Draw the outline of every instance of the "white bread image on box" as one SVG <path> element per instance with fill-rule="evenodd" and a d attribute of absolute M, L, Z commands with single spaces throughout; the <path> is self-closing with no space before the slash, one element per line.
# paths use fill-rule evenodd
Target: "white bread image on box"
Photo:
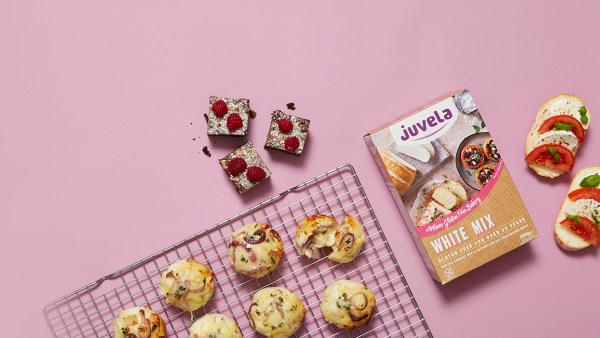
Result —
<path fill-rule="evenodd" d="M 597 225 L 600 220 L 600 188 L 596 184 L 600 183 L 600 166 L 591 166 L 582 169 L 575 175 L 562 206 L 557 217 L 555 225 L 555 238 L 558 244 L 562 249 L 570 251 L 580 250 L 590 246 L 596 236 L 600 236 L 600 230 Z M 587 240 L 569 229 L 565 224 L 569 224 L 568 217 L 572 218 L 576 216 L 571 225 L 577 229 L 585 226 L 589 227 L 583 232 L 591 237 Z M 589 234 L 587 230 L 592 230 Z"/>
<path fill-rule="evenodd" d="M 399 195 L 402 195 L 412 184 L 417 172 L 416 168 L 392 152 L 384 149 L 380 149 L 379 152 L 384 165 Z"/>
<path fill-rule="evenodd" d="M 424 201 L 426 205 L 419 220 L 416 225 L 417 227 L 425 225 L 445 216 L 449 214 L 468 200 L 467 192 L 461 184 L 454 180 L 445 180 L 439 183 L 431 182 L 425 186 L 435 185 L 430 194 L 427 193 L 423 194 L 419 200 Z"/>
<path fill-rule="evenodd" d="M 467 195 L 466 191 L 462 185 L 458 182 L 453 180 L 448 180 L 439 186 L 433 191 L 432 198 L 446 208 L 451 210 L 456 208 L 467 200 Z"/>
<path fill-rule="evenodd" d="M 525 151 L 527 156 L 526 160 L 531 168 L 539 175 L 550 178 L 555 178 L 572 169 L 573 157 L 582 143 L 590 122 L 590 112 L 584 105 L 584 101 L 576 96 L 565 94 L 561 94 L 547 101 L 540 107 L 531 130 L 527 137 Z M 533 152 L 541 154 L 549 147 L 555 149 L 551 152 L 559 152 L 557 160 L 568 163 L 563 164 L 557 161 L 553 164 L 551 160 L 535 160 Z M 563 149 L 555 146 L 556 145 L 567 149 Z M 540 146 L 545 146 L 540 150 Z"/>
<path fill-rule="evenodd" d="M 452 212 L 435 201 L 431 200 L 424 210 L 420 220 L 416 225 L 417 227 L 425 225 L 430 223 L 436 220 L 445 217 Z"/>
<path fill-rule="evenodd" d="M 431 158 L 435 155 L 435 150 L 430 142 L 423 144 L 412 145 L 400 144 L 396 142 L 391 145 L 392 149 L 400 153 L 413 158 L 422 162 L 429 162 Z"/>

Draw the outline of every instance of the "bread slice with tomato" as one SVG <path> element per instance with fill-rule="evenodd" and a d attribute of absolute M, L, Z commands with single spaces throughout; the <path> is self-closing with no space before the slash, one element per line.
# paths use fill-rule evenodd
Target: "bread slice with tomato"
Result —
<path fill-rule="evenodd" d="M 600 166 L 592 166 L 581 169 L 575 176 L 569 189 L 568 194 L 559 212 L 555 225 L 555 238 L 560 247 L 566 250 L 571 251 L 579 250 L 587 247 L 591 245 L 598 246 L 600 238 Z"/>
<path fill-rule="evenodd" d="M 554 178 L 566 172 L 571 172 L 574 164 L 574 155 L 585 139 L 585 135 L 590 122 L 590 114 L 582 99 L 572 95 L 561 94 L 545 102 L 538 111 L 535 122 L 526 140 L 526 160 L 531 168 L 540 176 Z"/>

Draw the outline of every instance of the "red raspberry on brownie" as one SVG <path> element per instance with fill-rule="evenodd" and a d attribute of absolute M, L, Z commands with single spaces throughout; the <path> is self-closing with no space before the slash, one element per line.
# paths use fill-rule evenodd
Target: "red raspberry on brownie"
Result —
<path fill-rule="evenodd" d="M 278 124 L 279 130 L 283 133 L 287 133 L 291 132 L 293 128 L 293 124 L 290 120 L 286 119 L 281 119 L 277 122 Z"/>
<path fill-rule="evenodd" d="M 237 175 L 245 171 L 247 167 L 247 163 L 246 162 L 243 158 L 237 157 L 230 160 L 227 165 L 227 169 L 231 175 Z"/>
<path fill-rule="evenodd" d="M 288 151 L 292 152 L 299 148 L 299 141 L 297 137 L 293 136 L 285 139 L 284 144 L 285 149 Z"/>
<path fill-rule="evenodd" d="M 217 117 L 224 117 L 228 110 L 227 105 L 224 100 L 219 100 L 214 103 L 213 104 L 211 109 Z"/>
<path fill-rule="evenodd" d="M 235 113 L 231 113 L 227 119 L 227 127 L 229 131 L 233 131 L 243 127 L 243 122 L 239 114 Z"/>
<path fill-rule="evenodd" d="M 255 166 L 251 166 L 253 167 L 249 167 L 246 174 L 249 181 L 254 182 L 258 182 L 266 178 L 266 173 L 262 168 Z"/>
<path fill-rule="evenodd" d="M 310 124 L 310 121 L 299 117 L 283 113 L 282 111 L 277 110 L 272 113 L 272 119 L 271 124 L 264 147 L 284 151 L 299 156 L 303 151 L 308 134 L 308 128 Z"/>

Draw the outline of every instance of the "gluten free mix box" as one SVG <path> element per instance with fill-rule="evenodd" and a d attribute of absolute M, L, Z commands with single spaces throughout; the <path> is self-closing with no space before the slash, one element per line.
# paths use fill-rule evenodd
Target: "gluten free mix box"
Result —
<path fill-rule="evenodd" d="M 373 131 L 365 135 L 365 140 L 398 207 L 432 277 L 444 284 L 536 238 L 538 234 L 507 170 L 501 156 L 468 90 L 461 90 L 449 94 L 414 112 Z"/>

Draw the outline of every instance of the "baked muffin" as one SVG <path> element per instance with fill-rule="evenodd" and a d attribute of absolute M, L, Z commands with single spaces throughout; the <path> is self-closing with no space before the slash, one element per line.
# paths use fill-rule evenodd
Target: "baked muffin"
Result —
<path fill-rule="evenodd" d="M 335 241 L 333 247 L 333 252 L 327 257 L 331 260 L 336 262 L 345 263 L 352 261 L 359 253 L 366 239 L 363 227 L 360 222 L 350 215 L 346 215 L 341 224 L 335 233 Z"/>
<path fill-rule="evenodd" d="M 321 309 L 326 320 L 342 329 L 350 329 L 359 327 L 368 323 L 375 309 L 376 301 L 373 292 L 364 285 L 360 283 L 349 280 L 337 280 L 329 285 L 326 289 L 323 295 L 323 299 L 320 305 Z"/>
<path fill-rule="evenodd" d="M 162 274 L 160 289 L 161 294 L 166 297 L 167 302 L 183 310 L 192 312 L 205 305 L 212 296 L 214 290 L 215 278 L 210 268 L 194 260 L 178 260 L 169 266 L 166 271 Z"/>
<path fill-rule="evenodd" d="M 300 327 L 303 323 L 306 311 L 298 296 L 288 289 L 280 287 L 268 287 L 260 290 L 254 294 L 248 313 L 251 325 L 255 331 L 271 338 L 279 338 L 288 337 L 294 334 Z"/>
<path fill-rule="evenodd" d="M 118 317 L 113 320 L 114 338 L 134 337 L 161 338 L 166 337 L 166 327 L 162 318 L 153 311 L 145 307 L 135 307 L 129 309 L 123 310 Z"/>
<path fill-rule="evenodd" d="M 320 258 L 320 248 L 333 246 L 335 242 L 335 236 L 336 232 L 339 227 L 339 223 L 333 218 L 323 215 L 316 215 L 303 219 L 298 225 L 296 235 L 296 248 L 299 254 L 304 255 L 310 258 L 316 259 Z"/>
<path fill-rule="evenodd" d="M 191 327 L 189 332 L 190 338 L 242 338 L 243 336 L 235 320 L 220 314 L 208 314 L 195 321 Z"/>
<path fill-rule="evenodd" d="M 275 270 L 278 266 L 283 255 L 283 244 L 281 238 L 278 233 L 267 224 L 254 223 L 250 223 L 237 230 L 232 234 L 228 251 L 229 257 L 233 270 L 255 278 L 261 277 Z"/>

